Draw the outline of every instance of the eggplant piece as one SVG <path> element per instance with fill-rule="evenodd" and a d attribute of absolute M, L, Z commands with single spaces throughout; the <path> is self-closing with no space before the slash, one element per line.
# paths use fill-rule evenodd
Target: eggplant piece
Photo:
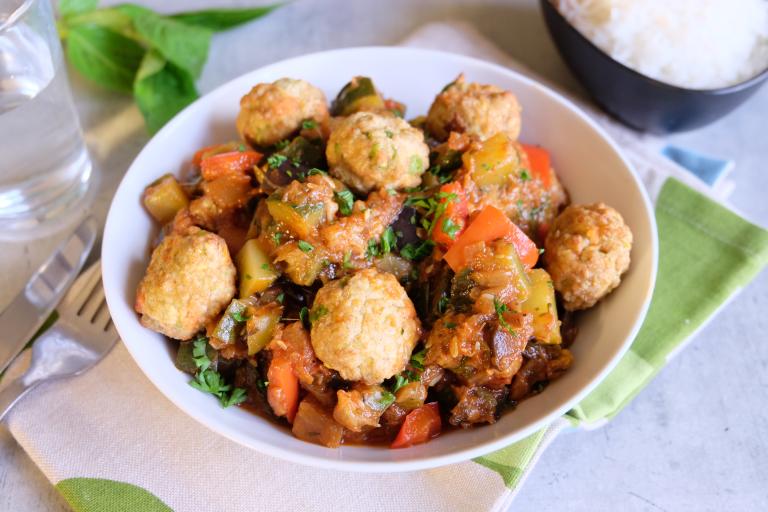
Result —
<path fill-rule="evenodd" d="M 382 110 L 386 107 L 383 99 L 376 89 L 371 79 L 367 77 L 357 76 L 344 86 L 332 103 L 331 108 L 331 114 L 334 116 L 346 116 L 359 111 L 371 111 Z"/>
<path fill-rule="evenodd" d="M 277 151 L 267 158 L 266 163 L 257 172 L 257 178 L 262 188 L 268 193 L 287 185 L 294 180 L 304 181 L 311 174 L 327 167 L 323 145 L 321 140 L 311 140 L 298 135 L 287 146 Z"/>
<path fill-rule="evenodd" d="M 193 351 L 194 347 L 192 340 L 187 342 L 180 342 L 177 350 L 177 354 L 174 363 L 177 368 L 181 371 L 194 375 L 197 373 L 198 369 L 194 359 Z M 206 354 L 211 362 L 210 368 L 216 371 L 218 360 L 218 352 L 209 345 L 206 345 Z"/>
<path fill-rule="evenodd" d="M 398 250 L 409 244 L 420 244 L 422 241 L 417 233 L 418 223 L 418 215 L 416 209 L 411 206 L 406 205 L 401 210 L 398 216 L 390 225 L 396 236 L 396 246 Z"/>
<path fill-rule="evenodd" d="M 455 173 L 462 165 L 462 152 L 460 151 L 448 148 L 446 143 L 435 148 L 430 154 L 430 166 L 427 171 L 437 177 L 440 183 L 445 183 L 452 180 Z"/>

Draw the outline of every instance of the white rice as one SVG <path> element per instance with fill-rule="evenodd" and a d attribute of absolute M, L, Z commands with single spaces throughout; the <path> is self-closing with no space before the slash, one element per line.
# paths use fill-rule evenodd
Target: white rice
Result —
<path fill-rule="evenodd" d="M 650 77 L 671 84 L 694 89 L 714 89 L 740 83 L 768 68 L 768 0 L 556 0 L 558 9 L 572 25 L 599 47 L 620 62 Z"/>

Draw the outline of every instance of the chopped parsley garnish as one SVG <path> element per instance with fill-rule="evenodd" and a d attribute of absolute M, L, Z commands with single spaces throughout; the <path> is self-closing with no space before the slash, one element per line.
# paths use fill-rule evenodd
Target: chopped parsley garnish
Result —
<path fill-rule="evenodd" d="M 193 360 L 198 370 L 203 371 L 207 370 L 211 365 L 212 363 L 207 354 L 207 346 L 208 338 L 203 335 L 192 342 L 193 346 L 192 352 Z"/>
<path fill-rule="evenodd" d="M 510 310 L 505 304 L 501 303 L 498 299 L 494 297 L 494 307 L 498 317 L 499 324 L 510 334 L 514 335 L 515 332 L 504 318 L 502 314 Z"/>
<path fill-rule="evenodd" d="M 276 169 L 280 167 L 288 158 L 284 155 L 274 154 L 267 158 L 267 162 L 270 168 Z"/>
<path fill-rule="evenodd" d="M 222 406 L 226 408 L 230 406 L 239 404 L 244 402 L 247 398 L 247 393 L 245 389 L 241 388 L 234 388 L 229 396 L 223 395 L 225 396 L 220 397 L 220 402 Z"/>
<path fill-rule="evenodd" d="M 315 175 L 323 175 L 327 174 L 327 172 L 321 169 L 317 168 L 310 168 L 308 172 L 308 176 Z"/>
<path fill-rule="evenodd" d="M 531 179 L 529 172 L 527 169 L 522 169 L 520 173 L 520 179 L 525 182 Z"/>
<path fill-rule="evenodd" d="M 445 326 L 447 329 L 455 329 L 457 326 L 457 324 L 453 322 L 447 322 L 446 321 Z"/>
<path fill-rule="evenodd" d="M 189 382 L 191 386 L 203 392 L 212 394 L 218 398 L 222 407 L 227 407 L 244 402 L 247 398 L 246 390 L 242 388 L 234 388 L 225 382 L 219 373 L 210 367 L 211 362 L 206 353 L 207 349 L 207 338 L 201 337 L 193 342 L 193 356 L 195 363 L 198 367 L 198 371 L 193 380 Z"/>
<path fill-rule="evenodd" d="M 442 225 L 442 230 L 448 237 L 452 239 L 452 240 L 456 238 L 457 233 L 461 230 L 461 226 L 451 219 L 449 218 L 444 218 Z"/>
<path fill-rule="evenodd" d="M 271 267 L 269 263 L 263 263 L 261 266 L 262 269 L 267 271 L 271 270 Z"/>
<path fill-rule="evenodd" d="M 381 254 L 385 254 L 389 252 L 395 248 L 397 242 L 396 237 L 393 230 L 391 226 L 388 226 L 382 235 L 381 240 Z"/>
<path fill-rule="evenodd" d="M 285 296 L 284 292 L 281 292 L 281 293 L 277 295 L 276 300 L 278 303 L 283 304 Z"/>
<path fill-rule="evenodd" d="M 388 130 L 385 130 L 385 134 L 388 138 L 392 139 L 394 135 L 392 131 Z"/>
<path fill-rule="evenodd" d="M 287 147 L 290 143 L 290 141 L 286 139 L 285 139 L 276 143 L 275 146 L 278 150 L 281 150 Z"/>
<path fill-rule="evenodd" d="M 366 257 L 369 258 L 375 257 L 379 255 L 379 243 L 374 239 L 368 240 L 368 245 L 366 251 Z"/>
<path fill-rule="evenodd" d="M 420 376 L 413 372 L 408 371 L 404 371 L 396 376 L 392 389 L 392 392 L 395 393 L 402 387 L 412 382 L 416 382 L 420 380 Z"/>
<path fill-rule="evenodd" d="M 426 354 L 426 349 L 423 349 L 417 353 L 413 353 L 409 361 L 412 366 L 420 370 L 424 370 L 424 361 Z"/>
<path fill-rule="evenodd" d="M 283 235 L 284 234 L 280 232 L 276 232 L 272 234 L 272 239 L 276 245 L 279 245 L 282 237 Z"/>
<path fill-rule="evenodd" d="M 232 319 L 239 323 L 241 323 L 245 322 L 248 318 L 249 317 L 242 315 L 244 314 L 240 311 L 235 311 L 230 314 L 230 315 Z"/>
<path fill-rule="evenodd" d="M 300 250 L 306 253 L 310 252 L 314 250 L 314 246 L 307 242 L 303 240 L 298 241 L 298 246 Z"/>
<path fill-rule="evenodd" d="M 309 319 L 310 323 L 313 323 L 329 313 L 328 309 L 323 305 L 318 305 L 312 309 L 309 315 Z"/>
<path fill-rule="evenodd" d="M 419 260 L 431 254 L 435 245 L 432 240 L 425 240 L 418 243 L 411 243 L 404 245 L 400 251 L 400 256 L 408 260 Z"/>
<path fill-rule="evenodd" d="M 309 120 L 304 120 L 302 123 L 302 128 L 307 130 L 311 130 L 316 128 L 317 127 L 317 123 L 316 121 L 312 119 L 307 119 Z"/>
<path fill-rule="evenodd" d="M 245 145 L 245 144 L 240 143 L 242 144 L 239 144 L 237 149 L 239 152 L 243 152 L 247 149 Z"/>
<path fill-rule="evenodd" d="M 374 399 L 376 403 L 380 409 L 385 409 L 391 405 L 395 400 L 395 395 L 388 391 L 382 390 L 378 399 Z"/>
<path fill-rule="evenodd" d="M 299 319 L 302 324 L 308 327 L 308 323 L 309 309 L 305 306 L 306 307 L 302 307 L 299 313 Z"/>
<path fill-rule="evenodd" d="M 334 192 L 334 198 L 336 202 L 339 206 L 339 212 L 343 215 L 351 215 L 354 202 L 354 197 L 352 193 L 348 190 L 343 190 L 338 192 Z"/>

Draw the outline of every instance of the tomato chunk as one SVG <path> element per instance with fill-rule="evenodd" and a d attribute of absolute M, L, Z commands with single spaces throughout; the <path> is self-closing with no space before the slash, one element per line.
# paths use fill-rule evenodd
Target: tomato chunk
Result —
<path fill-rule="evenodd" d="M 431 402 L 411 411 L 406 417 L 397 436 L 390 447 L 394 449 L 409 447 L 418 444 L 424 443 L 440 434 L 441 430 L 441 421 L 439 409 L 437 402 Z"/>
<path fill-rule="evenodd" d="M 445 261 L 456 273 L 466 265 L 465 248 L 478 242 L 489 242 L 503 238 L 513 244 L 522 263 L 528 268 L 532 268 L 537 263 L 539 252 L 534 242 L 498 208 L 488 205 L 472 220 L 466 229 L 453 244 L 444 256 Z"/>
<path fill-rule="evenodd" d="M 436 220 L 432 233 L 432 237 L 435 242 L 447 248 L 451 246 L 465 228 L 468 215 L 468 206 L 467 199 L 462 186 L 459 182 L 451 182 L 440 187 L 439 194 L 439 204 L 444 205 L 444 211 Z"/>

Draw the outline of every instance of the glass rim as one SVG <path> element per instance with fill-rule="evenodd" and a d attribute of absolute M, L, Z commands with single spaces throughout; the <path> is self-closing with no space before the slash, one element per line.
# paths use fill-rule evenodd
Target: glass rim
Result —
<path fill-rule="evenodd" d="M 37 0 L 24 0 L 15 10 L 11 12 L 9 16 L 3 20 L 0 20 L 0 32 L 2 32 L 8 28 L 14 25 L 28 10 L 33 2 Z"/>

